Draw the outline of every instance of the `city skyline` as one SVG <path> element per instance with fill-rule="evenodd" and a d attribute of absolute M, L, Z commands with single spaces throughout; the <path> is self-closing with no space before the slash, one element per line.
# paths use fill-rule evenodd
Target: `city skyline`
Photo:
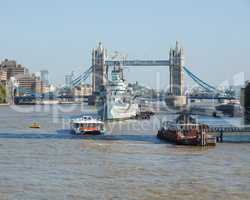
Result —
<path fill-rule="evenodd" d="M 87 2 L 75 1 L 71 3 L 64 1 L 46 1 L 40 2 L 24 1 L 20 2 L 16 1 L 2 2 L 4 8 L 0 15 L 0 20 L 4 30 L 0 39 L 1 46 L 0 51 L 0 58 L 14 59 L 34 72 L 43 69 L 49 70 L 51 79 L 56 83 L 63 83 L 65 75 L 74 71 L 78 73 L 87 69 L 91 64 L 91 50 L 101 41 L 110 54 L 116 50 L 127 53 L 129 58 L 140 59 L 148 59 L 153 58 L 168 59 L 169 48 L 174 45 L 176 40 L 180 41 L 185 53 L 185 61 L 191 70 L 210 83 L 216 85 L 225 80 L 232 80 L 233 76 L 243 71 L 249 80 L 250 68 L 247 56 L 250 51 L 249 40 L 250 29 L 248 23 L 250 16 L 250 4 L 245 0 L 237 1 L 223 1 L 218 2 L 214 1 L 206 2 L 193 1 L 178 3 L 170 1 L 146 2 L 142 1 L 121 3 L 115 1 L 95 2 Z M 164 88 L 168 83 L 169 71 L 163 67 L 142 68 L 132 67 L 125 70 L 127 79 L 133 82 L 138 81 L 153 88 L 156 83 L 156 77 L 160 75 L 160 86 Z M 138 78 L 138 74 L 144 75 Z"/>

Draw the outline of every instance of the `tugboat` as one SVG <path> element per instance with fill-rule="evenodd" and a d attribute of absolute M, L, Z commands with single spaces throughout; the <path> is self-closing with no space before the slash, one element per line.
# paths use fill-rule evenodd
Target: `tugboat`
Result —
<path fill-rule="evenodd" d="M 83 117 L 74 118 L 76 119 L 71 119 L 70 124 L 71 129 L 73 133 L 81 135 L 99 135 L 104 134 L 104 123 L 101 121 L 92 117 L 93 116 L 81 116 Z"/>
<path fill-rule="evenodd" d="M 188 112 L 185 111 L 181 113 L 180 114 L 175 121 L 167 121 L 162 124 L 162 126 L 158 132 L 157 137 L 164 140 L 174 143 L 178 145 L 199 145 L 204 146 L 208 145 L 215 146 L 216 144 L 216 138 L 212 136 L 208 135 L 208 125 L 199 123 L 195 120 L 197 119 L 192 118 Z"/>

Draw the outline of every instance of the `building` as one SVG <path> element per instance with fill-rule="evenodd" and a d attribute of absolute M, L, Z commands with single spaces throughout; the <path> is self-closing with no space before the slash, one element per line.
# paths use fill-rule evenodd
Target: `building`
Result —
<path fill-rule="evenodd" d="M 65 86 L 68 88 L 72 88 L 73 87 L 72 83 L 74 75 L 73 71 L 71 74 L 65 76 Z"/>
<path fill-rule="evenodd" d="M 50 84 L 49 86 L 46 82 L 44 83 L 45 82 L 41 80 L 41 93 L 44 94 L 51 92 L 50 91 Z"/>
<path fill-rule="evenodd" d="M 246 81 L 245 85 L 242 89 L 241 87 L 241 98 L 240 96 L 241 105 L 245 110 L 246 112 L 246 110 L 250 111 L 250 81 Z"/>
<path fill-rule="evenodd" d="M 0 68 L 0 84 L 5 85 L 6 85 L 7 81 L 7 71 L 5 70 L 1 70 Z"/>
<path fill-rule="evenodd" d="M 44 86 L 49 86 L 49 74 L 48 70 L 41 70 L 40 73 L 41 80 L 43 81 Z"/>
<path fill-rule="evenodd" d="M 92 50 L 92 64 L 93 68 L 92 79 L 92 89 L 93 93 L 99 93 L 102 89 L 102 88 L 106 86 L 107 80 L 107 67 L 105 64 L 105 60 L 107 57 L 107 50 L 104 48 L 103 47 L 101 43 L 99 43 L 98 47 Z"/>
<path fill-rule="evenodd" d="M 5 59 L 5 60 L 1 62 L 0 67 L 3 71 L 3 68 L 7 73 L 7 80 L 10 80 L 11 77 L 14 77 L 18 75 L 22 75 L 28 73 L 28 70 L 24 67 L 19 64 L 17 64 L 15 60 L 11 60 Z"/>
<path fill-rule="evenodd" d="M 1 68 L 16 68 L 17 64 L 15 60 L 11 60 L 5 59 L 1 62 Z"/>
<path fill-rule="evenodd" d="M 250 121 L 250 81 L 248 81 L 244 84 L 246 85 L 242 88 L 241 89 L 241 93 L 240 97 L 241 105 L 242 106 L 244 110 L 245 118 L 246 122 L 249 123 Z"/>
<path fill-rule="evenodd" d="M 33 74 L 18 74 L 20 75 L 16 76 L 16 79 L 18 87 L 18 95 L 30 94 L 34 93 L 36 94 L 40 94 L 44 92 L 46 90 L 43 87 L 43 81 L 38 77 Z"/>
<path fill-rule="evenodd" d="M 74 90 L 74 96 L 76 97 L 80 97 L 91 96 L 92 94 L 92 86 L 88 84 L 83 84 L 85 85 L 80 85 L 75 87 Z"/>

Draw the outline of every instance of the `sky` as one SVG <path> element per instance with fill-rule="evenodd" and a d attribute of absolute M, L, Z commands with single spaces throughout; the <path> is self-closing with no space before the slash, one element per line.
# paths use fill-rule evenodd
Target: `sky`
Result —
<path fill-rule="evenodd" d="M 174 0 L 128 0 L 124 1 L 114 0 L 97 1 L 73 0 L 21 0 L 0 0 L 1 5 L 0 20 L 1 29 L 0 40 L 0 59 L 15 59 L 19 63 L 27 67 L 33 72 L 45 69 L 49 70 L 51 81 L 55 83 L 63 83 L 65 75 L 73 71 L 77 73 L 85 71 L 91 64 L 91 49 L 97 46 L 100 40 L 109 53 L 119 51 L 128 54 L 129 59 L 168 59 L 168 54 L 170 47 L 175 45 L 175 40 L 179 41 L 185 52 L 185 62 L 189 69 L 201 78 L 213 85 L 217 85 L 228 80 L 231 84 L 235 75 L 244 72 L 246 80 L 250 78 L 250 0 L 244 0 L 192 0 L 186 1 Z M 131 82 L 137 81 L 147 86 L 164 88 L 168 85 L 169 77 L 168 67 L 127 67 L 125 71 L 126 78 Z M 187 76 L 186 82 L 191 83 Z"/>

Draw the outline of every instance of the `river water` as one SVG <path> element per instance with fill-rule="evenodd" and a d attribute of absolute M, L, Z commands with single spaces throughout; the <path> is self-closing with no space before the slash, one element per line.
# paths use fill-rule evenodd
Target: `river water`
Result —
<path fill-rule="evenodd" d="M 210 148 L 190 147 L 177 146 L 160 141 L 156 137 L 160 119 L 175 117 L 170 115 L 158 115 L 147 121 L 137 121 L 131 120 L 120 122 L 114 122 L 106 124 L 107 132 L 105 136 L 90 137 L 74 136 L 69 133 L 67 122 L 68 117 L 95 110 L 89 106 L 71 105 L 54 106 L 30 106 L 16 107 L 0 106 L 0 199 L 21 199 L 25 200 L 34 199 L 51 199 L 55 200 L 70 199 L 132 199 L 136 200 L 171 199 L 203 199 L 207 200 L 214 199 L 250 199 L 250 146 L 250 137 L 234 138 L 238 143 L 232 142 L 232 138 L 226 138 L 226 142 Z M 220 119 L 203 117 L 199 119 L 209 123 L 226 124 L 241 124 L 241 118 L 226 118 Z M 27 127 L 33 122 L 41 123 L 41 129 L 32 130 Z"/>

